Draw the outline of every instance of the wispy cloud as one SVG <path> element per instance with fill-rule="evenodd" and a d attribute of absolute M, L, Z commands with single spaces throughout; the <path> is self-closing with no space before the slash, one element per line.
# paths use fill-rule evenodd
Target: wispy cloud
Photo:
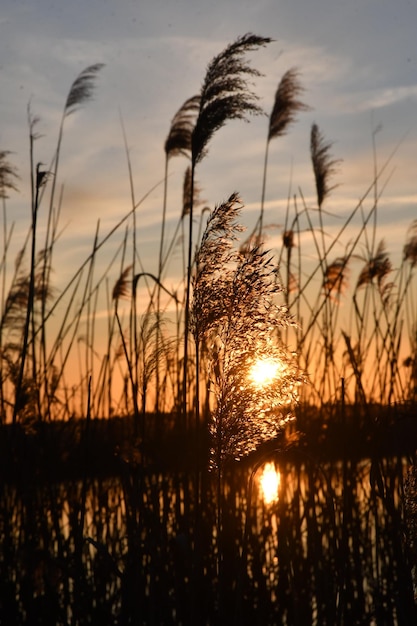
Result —
<path fill-rule="evenodd" d="M 378 90 L 372 94 L 371 94 L 362 102 L 358 104 L 358 110 L 360 111 L 373 110 L 393 105 L 404 101 L 408 99 L 413 101 L 417 101 L 417 85 L 411 85 L 409 86 L 405 86 L 385 88 Z"/>

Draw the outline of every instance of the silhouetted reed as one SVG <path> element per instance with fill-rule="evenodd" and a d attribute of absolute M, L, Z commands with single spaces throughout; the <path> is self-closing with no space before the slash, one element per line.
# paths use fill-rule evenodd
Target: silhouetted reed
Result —
<path fill-rule="evenodd" d="M 208 149 L 208 144 L 213 135 L 231 119 L 246 120 L 249 115 L 258 115 L 262 113 L 262 109 L 257 103 L 258 97 L 249 87 L 248 78 L 260 76 L 260 72 L 250 66 L 248 62 L 244 62 L 244 55 L 270 43 L 270 39 L 248 33 L 227 46 L 224 50 L 211 61 L 207 69 L 200 93 L 199 109 L 192 135 L 190 201 L 185 309 L 184 350 L 183 381 L 183 414 L 187 412 L 188 341 L 189 328 L 193 243 L 193 208 L 195 169 L 197 164 L 206 156 Z M 198 397 L 197 400 L 197 420 L 199 419 L 198 412 Z"/>
<path fill-rule="evenodd" d="M 336 228 L 329 208 L 339 164 L 317 123 L 311 127 L 310 147 L 316 198 L 311 202 L 300 189 L 289 200 L 278 246 L 266 252 L 264 203 L 269 142 L 285 134 L 305 105 L 297 69 L 287 70 L 278 86 L 268 128 L 260 215 L 252 233 L 242 242 L 241 210 L 244 204 L 236 192 L 216 206 L 201 208 L 197 230 L 196 209 L 201 203 L 194 171 L 207 154 L 211 138 L 231 119 L 247 120 L 263 111 L 248 80 L 262 76 L 244 58 L 271 41 L 248 33 L 227 47 L 209 63 L 200 93 L 186 101 L 174 116 L 164 145 L 165 165 L 157 271 L 150 273 L 136 243 L 137 211 L 150 192 L 137 201 L 126 133 L 123 128 L 132 207 L 106 234 L 97 223 L 90 250 L 64 286 L 54 287 L 52 281 L 62 194 L 58 198 L 61 148 L 66 118 L 91 99 L 101 64 L 90 65 L 74 80 L 65 102 L 56 148 L 49 168 L 36 161 L 37 119 L 28 109 L 31 166 L 29 230 L 13 270 L 9 259 L 13 230 L 6 213 L 19 181 L 8 151 L 0 151 L 0 195 L 3 207 L 3 254 L 1 258 L 0 376 L 0 490 L 0 622 L 7 624 L 225 624 L 387 624 L 407 626 L 416 622 L 415 405 L 417 394 L 416 221 L 409 227 L 398 268 L 377 231 L 378 206 L 391 156 L 379 167 L 374 153 L 375 178 Z M 183 181 L 183 200 L 172 242 L 165 241 L 169 159 L 182 156 L 189 160 Z M 163 279 L 186 219 L 189 228 L 183 272 L 174 288 Z M 267 461 L 280 472 L 279 491 L 270 502 L 263 497 L 260 475 Z M 256 376 L 259 360 L 278 367 L 265 380 Z M 98 327 L 99 302 L 106 299 L 107 323 Z M 99 264 L 111 238 L 120 237 L 105 264 Z M 49 211 L 39 212 L 49 192 Z"/>
<path fill-rule="evenodd" d="M 339 161 L 332 158 L 330 151 L 332 146 L 332 142 L 326 142 L 324 137 L 317 124 L 313 124 L 311 129 L 310 144 L 310 149 L 316 187 L 318 207 L 321 208 L 325 199 L 336 186 L 330 186 L 329 181 L 331 177 L 336 171 L 336 166 Z"/>
<path fill-rule="evenodd" d="M 299 72 L 295 67 L 286 72 L 281 79 L 276 92 L 273 107 L 269 118 L 269 122 L 263 169 L 263 179 L 261 197 L 261 208 L 258 223 L 258 235 L 262 240 L 263 234 L 264 204 L 265 202 L 267 171 L 268 163 L 269 145 L 272 139 L 284 136 L 288 131 L 290 126 L 295 122 L 297 114 L 302 111 L 306 111 L 310 108 L 298 98 L 304 90 L 299 80 Z"/>

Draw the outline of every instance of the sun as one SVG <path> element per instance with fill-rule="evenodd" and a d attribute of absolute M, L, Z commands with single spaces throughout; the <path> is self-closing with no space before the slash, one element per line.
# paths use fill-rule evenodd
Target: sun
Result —
<path fill-rule="evenodd" d="M 269 462 L 264 465 L 262 474 L 260 478 L 260 483 L 263 499 L 266 504 L 271 504 L 278 500 L 278 491 L 280 483 L 280 473 L 275 469 L 275 463 Z"/>
<path fill-rule="evenodd" d="M 250 377 L 254 384 L 259 387 L 262 387 L 271 383 L 276 379 L 282 370 L 282 365 L 280 361 L 272 358 L 260 358 L 255 362 L 250 371 Z"/>

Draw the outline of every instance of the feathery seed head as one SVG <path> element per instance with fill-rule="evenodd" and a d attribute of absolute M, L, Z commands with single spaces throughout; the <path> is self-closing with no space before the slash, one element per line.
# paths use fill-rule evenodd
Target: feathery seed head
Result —
<path fill-rule="evenodd" d="M 348 270 L 347 265 L 348 261 L 348 257 L 339 257 L 327 266 L 324 278 L 323 285 L 325 292 L 338 297 L 347 289 Z"/>
<path fill-rule="evenodd" d="M 239 38 L 213 59 L 209 65 L 201 91 L 200 107 L 195 127 L 192 136 L 192 160 L 194 164 L 200 162 L 206 154 L 209 141 L 216 131 L 222 127 L 229 119 L 240 119 L 247 120 L 248 115 L 255 115 L 263 113 L 261 107 L 257 104 L 258 98 L 248 87 L 248 77 L 256 77 L 261 73 L 254 69 L 243 60 L 243 55 L 269 43 L 271 39 L 257 36 L 249 33 Z"/>
<path fill-rule="evenodd" d="M 367 261 L 358 278 L 357 287 L 358 288 L 364 285 L 372 283 L 375 277 L 377 281 L 378 286 L 382 291 L 383 282 L 392 269 L 392 265 L 388 255 L 385 249 L 385 243 L 383 240 L 379 243 L 376 255 Z"/>
<path fill-rule="evenodd" d="M 36 187 L 38 190 L 46 184 L 50 172 L 49 172 L 40 168 L 44 165 L 42 163 L 38 163 L 36 167 Z"/>
<path fill-rule="evenodd" d="M 282 238 L 284 247 L 288 249 L 295 247 L 294 238 L 294 232 L 291 228 L 291 230 L 285 230 Z"/>
<path fill-rule="evenodd" d="M 12 190 L 17 191 L 17 187 L 15 185 L 15 181 L 19 178 L 15 167 L 9 163 L 8 158 L 11 153 L 8 151 L 0 151 L 0 198 L 7 198 L 7 191 Z"/>
<path fill-rule="evenodd" d="M 200 102 L 200 96 L 196 95 L 186 100 L 177 112 L 172 120 L 170 130 L 164 146 L 167 157 L 182 155 L 189 157 L 191 152 L 191 142 L 192 134 L 195 124 L 196 116 L 199 110 Z"/>
<path fill-rule="evenodd" d="M 276 278 L 276 265 L 268 252 L 257 246 L 248 247 L 242 252 L 236 249 L 237 233 L 242 231 L 237 219 L 242 207 L 238 194 L 232 194 L 228 200 L 215 208 L 209 219 L 196 255 L 196 272 L 193 283 L 192 318 L 192 330 L 197 341 L 206 346 L 216 403 L 210 422 L 212 441 L 212 467 L 221 470 L 227 460 L 244 456 L 264 442 L 276 436 L 291 413 L 291 406 L 298 400 L 298 390 L 303 378 L 294 359 L 278 341 L 279 330 L 295 323 L 286 309 L 275 304 L 275 297 L 282 289 Z M 254 384 L 252 372 L 260 361 L 275 364 L 278 374 L 269 385 Z"/>
<path fill-rule="evenodd" d="M 417 220 L 414 220 L 410 226 L 408 230 L 408 238 L 406 243 L 403 249 L 403 254 L 404 260 L 409 261 L 414 268 L 417 264 Z"/>
<path fill-rule="evenodd" d="M 307 111 L 310 107 L 302 102 L 299 97 L 304 91 L 299 80 L 299 73 L 296 68 L 292 68 L 285 73 L 280 82 L 276 91 L 274 105 L 270 117 L 269 124 L 268 141 L 276 137 L 285 135 L 290 125 L 295 122 L 296 116 L 300 111 Z"/>
<path fill-rule="evenodd" d="M 115 284 L 112 294 L 112 299 L 117 302 L 120 298 L 127 296 L 129 292 L 128 285 L 128 276 L 133 266 L 130 265 L 124 269 Z"/>
<path fill-rule="evenodd" d="M 86 68 L 80 73 L 73 83 L 68 94 L 65 106 L 65 116 L 69 115 L 76 111 L 77 108 L 92 99 L 94 90 L 96 74 L 105 66 L 101 63 L 97 63 Z"/>
<path fill-rule="evenodd" d="M 333 144 L 330 142 L 326 142 L 322 133 L 319 129 L 318 125 L 314 123 L 311 128 L 310 145 L 310 150 L 315 179 L 316 184 L 317 200 L 319 208 L 321 208 L 323 201 L 336 186 L 329 186 L 329 178 L 337 171 L 337 165 L 341 160 L 332 159 L 330 151 Z"/>

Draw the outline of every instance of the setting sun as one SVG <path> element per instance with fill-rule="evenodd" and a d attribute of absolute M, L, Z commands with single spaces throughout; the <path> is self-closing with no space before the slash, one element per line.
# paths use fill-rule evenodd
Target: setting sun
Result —
<path fill-rule="evenodd" d="M 276 470 L 274 462 L 267 462 L 264 467 L 262 474 L 260 478 L 260 483 L 263 499 L 266 504 L 270 504 L 278 500 L 278 491 L 280 483 L 280 473 Z"/>
<path fill-rule="evenodd" d="M 253 382 L 258 386 L 263 386 L 271 383 L 279 374 L 282 370 L 282 363 L 278 361 L 271 358 L 265 358 L 257 360 L 251 369 L 250 376 Z"/>

